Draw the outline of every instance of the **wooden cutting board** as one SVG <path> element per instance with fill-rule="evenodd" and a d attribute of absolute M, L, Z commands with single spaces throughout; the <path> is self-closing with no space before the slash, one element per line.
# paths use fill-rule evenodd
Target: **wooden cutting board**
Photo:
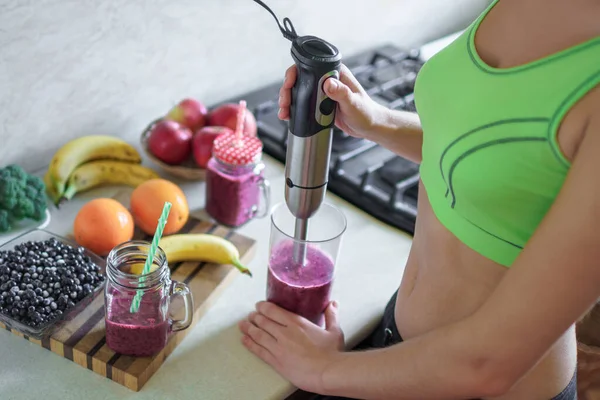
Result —
<path fill-rule="evenodd" d="M 0 322 L 0 327 L 41 346 L 53 352 L 124 386 L 138 392 L 196 324 L 229 283 L 240 274 L 237 269 L 229 265 L 221 265 L 193 262 L 170 264 L 172 279 L 187 284 L 192 292 L 194 300 L 194 318 L 192 324 L 188 329 L 171 334 L 165 348 L 159 353 L 152 357 L 137 358 L 116 354 L 106 346 L 104 315 L 104 294 L 100 293 L 85 309 L 49 338 L 41 341 L 30 338 L 10 329 Z M 179 233 L 210 233 L 226 238 L 235 244 L 239 251 L 242 263 L 248 263 L 254 254 L 255 246 L 254 240 L 236 233 L 225 227 L 191 217 Z M 135 238 L 151 241 L 151 238 L 136 230 Z M 239 279 L 249 279 L 245 275 Z"/>

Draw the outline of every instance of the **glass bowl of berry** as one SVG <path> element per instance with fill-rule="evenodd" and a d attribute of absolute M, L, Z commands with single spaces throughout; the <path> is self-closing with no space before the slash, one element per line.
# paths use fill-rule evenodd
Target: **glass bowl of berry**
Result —
<path fill-rule="evenodd" d="M 103 289 L 105 280 L 105 261 L 97 255 L 69 240 L 42 229 L 36 229 L 23 234 L 0 246 L 0 321 L 9 328 L 29 337 L 40 340 L 51 335 L 65 323 L 70 320 L 86 307 Z"/>

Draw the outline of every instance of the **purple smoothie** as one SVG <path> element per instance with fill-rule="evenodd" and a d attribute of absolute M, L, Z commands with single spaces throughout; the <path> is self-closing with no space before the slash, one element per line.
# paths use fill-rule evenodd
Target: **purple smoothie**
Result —
<path fill-rule="evenodd" d="M 314 246 L 307 245 L 306 259 L 303 267 L 293 261 L 293 242 L 287 241 L 275 246 L 272 250 L 269 265 L 267 287 L 267 300 L 274 303 L 287 310 L 300 315 L 318 325 L 323 325 L 323 313 L 329 302 L 334 269 L 334 262 L 329 256 Z"/>
<path fill-rule="evenodd" d="M 169 330 L 169 323 L 159 314 L 161 313 L 155 301 L 143 299 L 137 314 L 131 314 L 129 310 L 131 302 L 131 298 L 113 299 L 110 304 L 106 320 L 106 342 L 107 346 L 117 353 L 134 356 L 142 357 L 154 355 L 164 348 L 166 344 Z"/>
<path fill-rule="evenodd" d="M 259 183 L 262 178 L 262 171 L 260 175 L 255 174 L 253 168 L 249 167 L 242 167 L 226 166 L 221 165 L 212 157 L 207 166 L 206 177 L 206 211 L 216 220 L 225 225 L 236 227 L 241 225 L 248 221 L 253 215 L 253 208 L 259 204 L 260 192 L 260 188 Z M 228 169 L 226 172 L 224 168 Z"/>

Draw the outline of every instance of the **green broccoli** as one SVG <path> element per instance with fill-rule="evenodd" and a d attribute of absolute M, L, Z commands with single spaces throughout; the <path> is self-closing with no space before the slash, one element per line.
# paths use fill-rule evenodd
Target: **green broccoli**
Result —
<path fill-rule="evenodd" d="M 21 186 L 18 181 L 11 177 L 12 176 L 7 177 L 4 174 L 3 178 L 0 178 L 0 208 L 8 211 L 12 210 L 17 204 L 18 200 L 21 196 Z"/>
<path fill-rule="evenodd" d="M 33 201 L 26 197 L 21 197 L 17 205 L 13 208 L 12 212 L 12 216 L 16 218 L 17 220 L 21 220 L 27 218 L 32 218 L 35 211 L 35 207 Z"/>
<path fill-rule="evenodd" d="M 27 185 L 28 187 L 33 189 L 39 193 L 44 193 L 46 189 L 45 185 L 42 179 L 36 176 L 29 176 L 27 179 Z"/>
<path fill-rule="evenodd" d="M 46 215 L 47 205 L 45 196 L 40 198 L 33 202 L 34 207 L 34 211 L 31 217 L 35 220 L 37 221 L 41 221 Z"/>
<path fill-rule="evenodd" d="M 0 232 L 6 232 L 10 230 L 11 228 L 9 215 L 7 211 L 3 210 L 0 209 Z"/>
<path fill-rule="evenodd" d="M 21 167 L 17 165 L 12 164 L 5 167 L 4 170 L 7 170 L 14 179 L 23 186 L 27 186 L 27 180 L 29 176 Z"/>
<path fill-rule="evenodd" d="M 5 232 L 10 229 L 11 222 L 27 219 L 40 220 L 44 218 L 47 209 L 47 205 L 45 191 L 45 186 L 42 180 L 35 176 L 29 175 L 20 167 L 16 165 L 10 165 L 0 170 L 0 232 Z"/>
<path fill-rule="evenodd" d="M 25 186 L 23 190 L 24 190 L 25 197 L 29 198 L 30 199 L 35 199 L 38 197 L 38 193 L 39 193 L 38 189 L 32 186 Z"/>

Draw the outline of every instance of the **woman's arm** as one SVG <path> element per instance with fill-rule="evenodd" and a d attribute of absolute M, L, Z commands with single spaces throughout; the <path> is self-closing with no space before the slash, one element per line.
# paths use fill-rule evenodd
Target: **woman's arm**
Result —
<path fill-rule="evenodd" d="M 376 118 L 371 129 L 365 132 L 365 138 L 379 144 L 393 152 L 413 162 L 420 164 L 422 157 L 423 133 L 419 117 L 416 113 L 396 110 L 391 110 L 380 105 L 376 105 L 381 109 Z"/>
<path fill-rule="evenodd" d="M 481 308 L 468 318 L 385 349 L 343 353 L 339 348 L 341 335 L 334 305 L 326 310 L 327 328 L 323 330 L 270 303 L 260 302 L 255 313 L 239 325 L 244 333 L 243 342 L 249 349 L 297 386 L 305 390 L 325 394 L 367 399 L 452 399 L 496 396 L 506 392 L 537 363 L 566 330 L 594 304 L 600 295 L 600 166 L 600 116 L 588 124 L 588 128 L 560 194 L 533 236 L 505 276 Z"/>
<path fill-rule="evenodd" d="M 591 123 L 560 194 L 549 212 L 514 264 L 490 297 L 474 315 L 453 325 L 447 326 L 389 348 L 381 350 L 338 354 L 324 372 L 322 378 L 322 388 L 324 393 L 362 398 L 429 399 L 467 398 L 499 395 L 506 392 L 529 370 L 538 362 L 563 333 L 595 303 L 600 295 L 600 178 L 600 117 Z"/>
<path fill-rule="evenodd" d="M 375 142 L 403 157 L 417 163 L 421 162 L 422 132 L 419 118 L 416 114 L 402 111 L 393 111 L 377 103 L 371 98 L 346 66 L 342 65 L 341 69 L 340 80 L 329 79 L 324 83 L 324 88 L 327 95 L 338 103 L 335 125 L 349 135 L 370 140 Z M 286 71 L 284 82 L 280 91 L 278 117 L 283 120 L 288 120 L 290 113 L 289 109 L 291 102 L 291 89 L 296 81 L 297 70 L 295 64 Z"/>

